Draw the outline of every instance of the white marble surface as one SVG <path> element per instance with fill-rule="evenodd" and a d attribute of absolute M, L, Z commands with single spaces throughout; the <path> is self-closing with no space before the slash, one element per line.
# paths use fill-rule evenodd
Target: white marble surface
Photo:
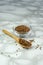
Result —
<path fill-rule="evenodd" d="M 0 50 L 2 49 L 2 51 L 0 51 L 0 60 L 0 65 L 43 65 L 43 0 L 0 0 Z M 30 25 L 32 30 L 34 34 L 35 45 L 34 43 L 32 47 L 32 48 L 28 50 L 25 50 L 21 48 L 20 52 L 19 52 L 17 56 L 16 55 L 17 54 L 12 54 L 12 50 L 14 53 L 13 49 L 16 50 L 14 49 L 18 50 L 16 49 L 19 47 L 15 48 L 14 47 L 13 45 L 15 44 L 13 44 L 12 44 L 12 41 L 10 38 L 8 40 L 8 37 L 4 36 L 6 37 L 3 36 L 2 29 L 7 29 L 11 32 L 14 30 L 10 29 L 14 26 L 15 26 L 15 22 L 17 24 L 21 23 L 19 24 L 23 23 L 21 24 L 26 23 Z M 3 52 L 3 48 L 5 52 L 6 50 L 8 53 L 8 49 L 11 53 L 11 57 L 8 55 L 10 54 L 2 53 Z M 42 48 L 41 51 L 38 47 L 38 49 L 35 49 L 35 48 L 38 43 Z M 13 42 L 13 43 L 15 42 L 13 40 Z M 19 55 L 20 53 L 20 56 L 18 56 Z M 5 40 L 6 38 L 6 42 Z M 10 46 L 12 45 L 12 47 Z M 9 41 L 9 44 L 8 42 Z"/>

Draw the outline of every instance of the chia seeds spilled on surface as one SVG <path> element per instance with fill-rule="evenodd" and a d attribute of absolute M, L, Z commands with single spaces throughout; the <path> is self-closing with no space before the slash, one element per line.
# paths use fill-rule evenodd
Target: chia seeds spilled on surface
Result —
<path fill-rule="evenodd" d="M 28 41 L 33 42 L 35 40 L 30 40 Z"/>
<path fill-rule="evenodd" d="M 43 47 L 38 48 L 41 50 L 42 48 Z"/>
<path fill-rule="evenodd" d="M 38 43 L 35 49 L 39 48 L 41 51 L 42 48 Z"/>

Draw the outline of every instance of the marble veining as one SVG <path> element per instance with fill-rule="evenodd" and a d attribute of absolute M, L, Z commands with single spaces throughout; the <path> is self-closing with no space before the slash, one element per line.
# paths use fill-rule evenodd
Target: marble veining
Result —
<path fill-rule="evenodd" d="M 0 0 L 0 48 L 1 46 L 0 50 L 2 49 L 2 51 L 0 51 L 0 60 L 0 65 L 43 65 L 43 0 Z M 9 51 L 12 51 L 14 49 L 12 48 L 11 47 L 11 44 L 13 47 L 14 42 L 14 40 L 12 45 L 12 41 L 9 37 L 9 40 L 8 37 L 5 36 L 6 38 L 4 38 L 3 32 L 2 34 L 2 29 L 6 29 L 5 28 L 9 30 L 11 33 L 12 31 L 11 27 L 12 28 L 14 26 L 16 25 L 14 24 L 25 24 L 23 23 L 27 24 L 26 23 L 31 27 L 33 34 L 34 34 L 35 42 L 36 43 L 42 46 L 42 50 L 38 49 L 37 48 L 36 50 L 34 45 L 37 45 L 35 44 L 34 43 L 33 48 L 28 50 L 24 50 L 21 48 L 23 50 L 20 50 L 21 52 L 17 54 L 20 54 L 20 57 L 16 58 L 18 57 L 14 58 L 13 59 L 14 55 L 16 56 L 14 53 L 13 55 L 12 53 L 11 58 L 9 54 L 3 53 L 3 50 L 6 51 L 10 50 Z M 8 43 L 8 45 L 5 44 Z M 5 39 L 6 39 L 6 41 L 4 40 Z M 12 49 L 11 50 L 10 49 L 10 48 Z"/>

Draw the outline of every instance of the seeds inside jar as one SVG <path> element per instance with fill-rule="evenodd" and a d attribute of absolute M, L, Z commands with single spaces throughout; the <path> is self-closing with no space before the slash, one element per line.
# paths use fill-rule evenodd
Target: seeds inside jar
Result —
<path fill-rule="evenodd" d="M 23 34 L 30 31 L 30 28 L 24 25 L 19 25 L 21 26 L 17 26 L 15 29 L 18 33 Z"/>

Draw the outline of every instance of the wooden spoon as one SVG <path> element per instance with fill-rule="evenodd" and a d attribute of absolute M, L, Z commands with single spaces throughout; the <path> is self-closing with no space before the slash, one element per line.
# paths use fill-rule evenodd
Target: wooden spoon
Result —
<path fill-rule="evenodd" d="M 14 39 L 24 48 L 30 48 L 32 45 L 30 41 L 27 41 L 18 37 L 15 35 L 6 30 L 2 30 L 3 32 Z"/>

